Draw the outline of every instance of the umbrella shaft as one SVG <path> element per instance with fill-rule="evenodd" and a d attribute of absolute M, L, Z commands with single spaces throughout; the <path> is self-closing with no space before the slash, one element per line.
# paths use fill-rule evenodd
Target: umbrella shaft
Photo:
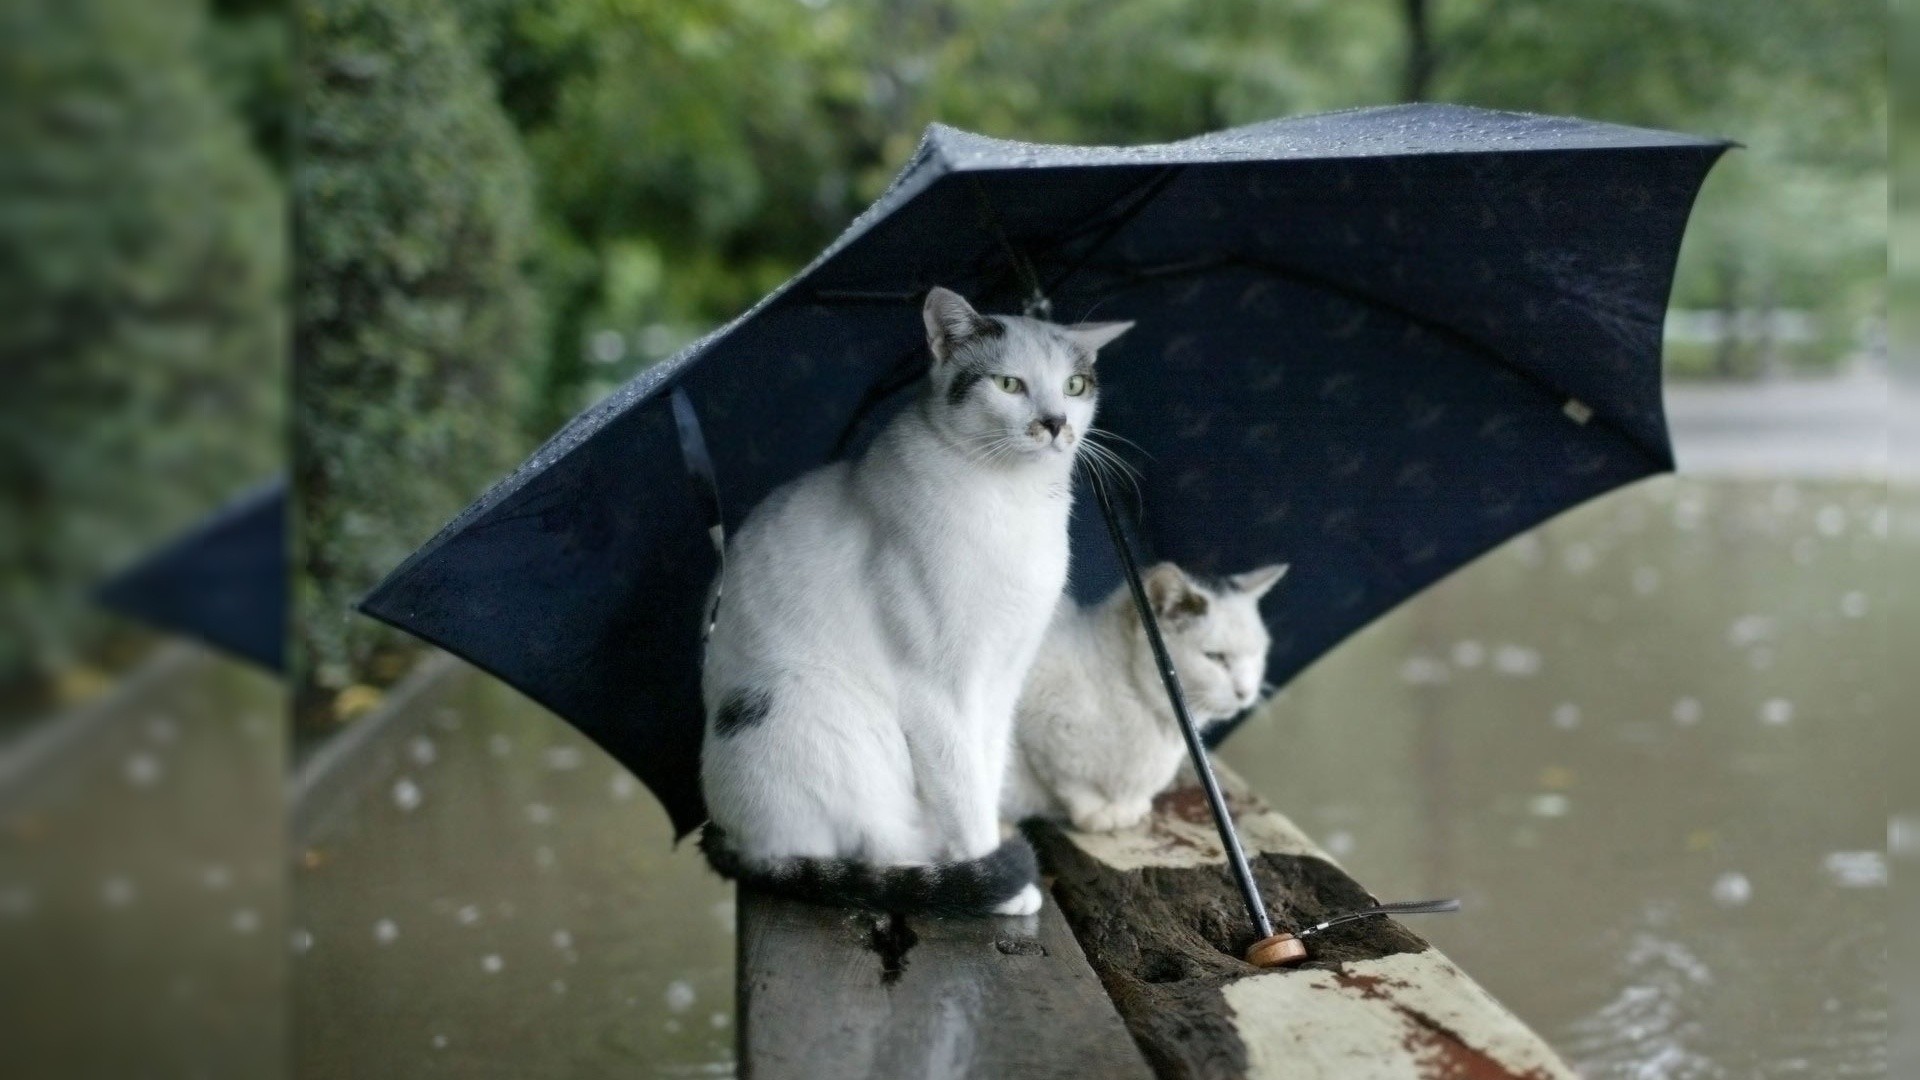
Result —
<path fill-rule="evenodd" d="M 1198 778 L 1206 796 L 1229 863 L 1252 919 L 1262 940 L 1274 935 L 1271 922 L 1211 765 L 1207 750 L 1187 709 L 1178 676 L 1160 630 L 1117 513 L 1103 480 L 1089 469 L 1088 476 L 1109 531 L 1176 718 Z"/>

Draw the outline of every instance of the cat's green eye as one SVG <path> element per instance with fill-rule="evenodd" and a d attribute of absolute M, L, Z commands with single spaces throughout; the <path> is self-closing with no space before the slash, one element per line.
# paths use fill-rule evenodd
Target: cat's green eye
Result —
<path fill-rule="evenodd" d="M 1066 395 L 1075 397 L 1084 395 L 1090 387 L 1090 382 L 1087 376 L 1083 374 L 1073 374 L 1066 382 L 1064 388 Z"/>
<path fill-rule="evenodd" d="M 1011 394 L 1015 394 L 1023 392 L 1025 388 L 1024 382 L 1017 377 L 1001 375 L 997 375 L 992 377 L 995 384 L 1004 391 Z"/>

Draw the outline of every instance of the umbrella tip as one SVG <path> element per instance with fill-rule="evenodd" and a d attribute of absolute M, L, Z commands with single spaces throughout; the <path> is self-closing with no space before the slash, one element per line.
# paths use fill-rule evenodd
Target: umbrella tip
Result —
<path fill-rule="evenodd" d="M 1304 961 L 1308 954 L 1305 944 L 1293 934 L 1282 932 L 1256 942 L 1249 947 L 1245 955 L 1246 962 L 1256 967 L 1269 968 L 1294 965 Z"/>

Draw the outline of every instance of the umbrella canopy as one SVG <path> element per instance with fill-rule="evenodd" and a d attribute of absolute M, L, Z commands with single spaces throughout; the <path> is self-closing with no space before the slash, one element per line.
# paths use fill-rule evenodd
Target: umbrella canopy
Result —
<path fill-rule="evenodd" d="M 1603 123 L 1418 104 L 1274 121 L 1163 145 L 1106 149 L 1022 144 L 934 126 L 894 185 L 804 272 L 735 321 L 644 373 L 575 420 L 402 565 L 363 602 L 364 611 L 473 660 L 573 722 L 650 785 L 683 831 L 703 820 L 698 781 L 700 611 L 717 563 L 707 534 L 712 503 L 682 447 L 669 392 L 683 390 L 700 417 L 730 529 L 768 492 L 812 467 L 859 448 L 914 391 L 927 366 L 919 304 L 930 285 L 950 286 L 987 311 L 1016 311 L 1043 297 L 1056 320 L 1135 319 L 1135 329 L 1103 353 L 1099 426 L 1138 444 L 1137 543 L 1149 554 L 1207 573 L 1292 562 L 1288 588 L 1269 602 L 1271 682 L 1282 683 L 1357 628 L 1502 540 L 1598 493 L 1672 466 L 1661 400 L 1660 337 L 1675 257 L 1695 193 L 1727 143 Z M 1107 594 L 1120 580 L 1099 516 L 1084 505 L 1075 515 L 1072 590 L 1084 600 Z"/>
<path fill-rule="evenodd" d="M 96 600 L 104 607 L 162 629 L 191 636 L 275 672 L 283 671 L 287 605 L 286 482 L 281 479 L 241 496 L 204 521 L 107 581 L 96 591 Z"/>

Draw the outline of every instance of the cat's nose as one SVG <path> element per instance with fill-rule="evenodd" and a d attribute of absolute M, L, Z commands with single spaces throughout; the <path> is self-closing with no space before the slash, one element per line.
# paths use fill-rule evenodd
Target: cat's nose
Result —
<path fill-rule="evenodd" d="M 1065 416 L 1042 416 L 1038 422 L 1049 432 L 1050 437 L 1057 438 L 1065 425 Z"/>

